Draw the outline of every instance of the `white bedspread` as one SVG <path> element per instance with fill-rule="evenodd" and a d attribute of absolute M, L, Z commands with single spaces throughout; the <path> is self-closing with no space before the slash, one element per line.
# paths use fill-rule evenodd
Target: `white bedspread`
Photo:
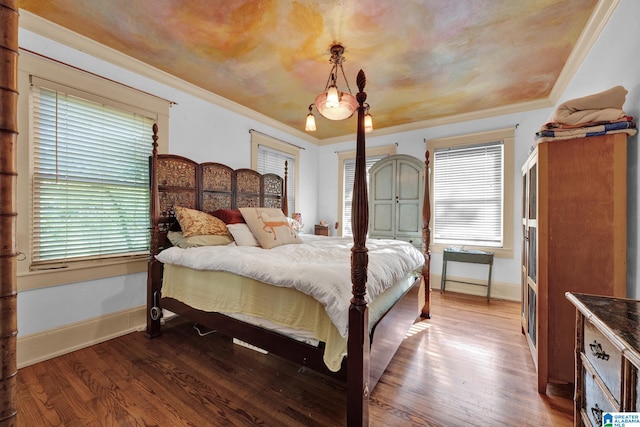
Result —
<path fill-rule="evenodd" d="M 348 309 L 351 297 L 351 250 L 353 243 L 352 238 L 343 238 L 303 235 L 304 244 L 289 244 L 270 249 L 255 247 L 230 245 L 222 246 L 209 246 L 185 249 L 174 247 L 168 248 L 156 256 L 159 261 L 200 270 L 224 271 L 252 278 L 272 285 L 290 287 L 310 295 L 322 303 L 326 308 L 326 312 L 342 336 L 346 336 L 348 329 Z M 421 267 L 424 262 L 424 255 L 410 243 L 397 240 L 367 240 L 366 244 L 369 256 L 366 299 L 369 302 L 408 273 Z"/>

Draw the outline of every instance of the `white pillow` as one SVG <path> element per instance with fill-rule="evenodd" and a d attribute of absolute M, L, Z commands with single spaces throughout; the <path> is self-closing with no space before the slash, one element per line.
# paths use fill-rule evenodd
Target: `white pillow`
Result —
<path fill-rule="evenodd" d="M 227 228 L 233 237 L 235 241 L 238 246 L 260 246 L 247 224 L 243 223 L 238 223 L 236 224 L 228 224 Z"/>

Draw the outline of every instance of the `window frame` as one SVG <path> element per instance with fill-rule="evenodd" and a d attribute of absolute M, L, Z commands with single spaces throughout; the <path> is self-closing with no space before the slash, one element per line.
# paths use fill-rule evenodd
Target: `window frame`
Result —
<path fill-rule="evenodd" d="M 338 168 L 339 172 L 338 185 L 338 207 L 337 218 L 339 218 L 339 222 L 337 231 L 337 235 L 344 237 L 343 232 L 343 217 L 345 206 L 344 200 L 345 168 L 345 161 L 356 159 L 356 150 L 339 152 L 338 153 Z M 390 156 L 396 154 L 396 144 L 365 149 L 365 157 L 382 156 Z"/>
<path fill-rule="evenodd" d="M 502 247 L 471 245 L 464 245 L 465 249 L 481 250 L 493 252 L 496 257 L 507 258 L 514 258 L 513 246 L 514 224 L 514 159 L 515 127 L 497 130 L 449 137 L 427 140 L 427 150 L 429 154 L 430 162 L 429 169 L 433 171 L 434 150 L 448 148 L 484 144 L 499 141 L 503 142 L 504 157 L 503 162 L 503 194 Z M 434 238 L 432 233 L 429 247 L 432 253 L 440 253 L 451 245 L 434 242 Z M 429 185 L 430 199 L 433 200 L 434 190 L 434 175 L 430 172 L 429 179 Z M 431 222 L 430 227 L 432 230 L 437 220 L 433 204 L 431 208 Z"/>
<path fill-rule="evenodd" d="M 300 154 L 301 148 L 292 145 L 256 131 L 251 133 L 251 169 L 258 171 L 258 158 L 259 146 L 262 145 L 270 149 L 284 153 L 294 158 L 294 178 L 293 182 L 294 190 L 294 202 L 297 206 L 288 206 L 287 216 L 291 217 L 293 213 L 298 211 L 300 203 L 299 194 L 300 166 Z M 282 176 L 284 175 L 284 163 L 283 165 Z M 286 177 L 289 181 L 290 176 Z M 288 166 L 290 171 L 291 165 Z"/>
<path fill-rule="evenodd" d="M 30 126 L 32 114 L 29 95 L 30 76 L 52 81 L 89 94 L 111 105 L 127 105 L 154 113 L 159 128 L 158 153 L 168 152 L 169 101 L 102 77 L 26 51 L 20 51 L 21 58 L 18 73 L 18 85 L 21 95 L 18 101 L 19 132 L 18 139 L 18 159 L 17 164 L 19 179 L 17 185 L 17 194 L 29 196 L 16 198 L 18 215 L 16 233 L 16 242 L 18 257 L 16 271 L 19 291 L 100 279 L 143 272 L 147 270 L 148 255 L 126 255 L 86 260 L 69 261 L 63 266 L 54 266 L 50 269 L 42 268 L 32 270 L 31 248 L 33 200 L 31 195 L 32 191 L 34 167 L 31 157 L 33 152 L 32 137 Z"/>
<path fill-rule="evenodd" d="M 34 173 L 32 177 L 32 214 L 39 219 L 32 223 L 31 247 L 31 270 L 59 268 L 78 261 L 127 256 L 147 255 L 149 242 L 149 186 L 148 159 L 152 153 L 152 135 L 149 131 L 156 122 L 157 114 L 126 106 L 115 106 L 82 91 L 32 76 L 30 96 L 31 107 L 34 112 L 30 117 L 31 143 Z M 87 210 L 80 214 L 68 207 L 76 203 L 88 207 L 99 208 L 101 212 L 91 222 Z M 111 215 L 119 205 L 125 203 L 135 210 L 127 214 L 127 223 L 122 222 L 117 215 Z M 70 239 L 68 234 L 54 232 L 61 227 L 83 234 L 83 240 Z M 116 203 L 104 206 L 105 199 L 112 195 Z M 105 159 L 103 150 L 108 150 L 111 162 Z M 51 206 L 52 197 L 56 199 L 55 207 Z M 114 124 L 110 127 L 104 126 L 106 121 Z M 117 166 L 128 165 L 120 171 Z M 82 157 L 77 156 L 77 152 L 85 153 Z M 86 134 L 87 127 L 94 131 Z"/>

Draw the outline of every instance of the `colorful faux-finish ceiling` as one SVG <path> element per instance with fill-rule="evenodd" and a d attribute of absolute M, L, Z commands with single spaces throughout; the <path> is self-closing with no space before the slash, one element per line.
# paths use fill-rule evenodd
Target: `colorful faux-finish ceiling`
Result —
<path fill-rule="evenodd" d="M 377 130 L 476 112 L 548 99 L 599 0 L 337 0 L 200 0 L 19 0 L 21 8 L 197 86 L 264 115 L 296 130 L 302 130 L 308 106 L 324 88 L 329 74 L 329 47 L 336 42 L 345 45 L 345 70 L 353 93 L 357 92 L 355 77 L 360 68 L 366 72 L 368 97 Z M 355 133 L 355 118 L 339 122 L 318 119 L 318 130 L 313 136 L 321 140 Z"/>

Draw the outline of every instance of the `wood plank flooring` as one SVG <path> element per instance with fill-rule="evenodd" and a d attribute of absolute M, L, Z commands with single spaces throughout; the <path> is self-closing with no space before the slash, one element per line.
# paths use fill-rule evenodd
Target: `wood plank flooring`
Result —
<path fill-rule="evenodd" d="M 175 318 L 167 324 L 160 339 L 148 340 L 141 331 L 18 370 L 18 426 L 228 426 L 260 425 L 265 426 L 338 426 L 346 424 L 345 389 L 342 383 L 299 367 L 272 355 L 264 355 L 237 345 L 217 334 L 198 336 L 190 322 Z M 519 325 L 519 303 L 448 293 L 440 295 L 436 290 L 433 294 L 433 318 L 416 323 L 370 397 L 370 425 L 379 426 L 572 426 L 572 390 L 568 387 L 556 387 L 544 396 L 536 392 L 535 369 Z"/>

